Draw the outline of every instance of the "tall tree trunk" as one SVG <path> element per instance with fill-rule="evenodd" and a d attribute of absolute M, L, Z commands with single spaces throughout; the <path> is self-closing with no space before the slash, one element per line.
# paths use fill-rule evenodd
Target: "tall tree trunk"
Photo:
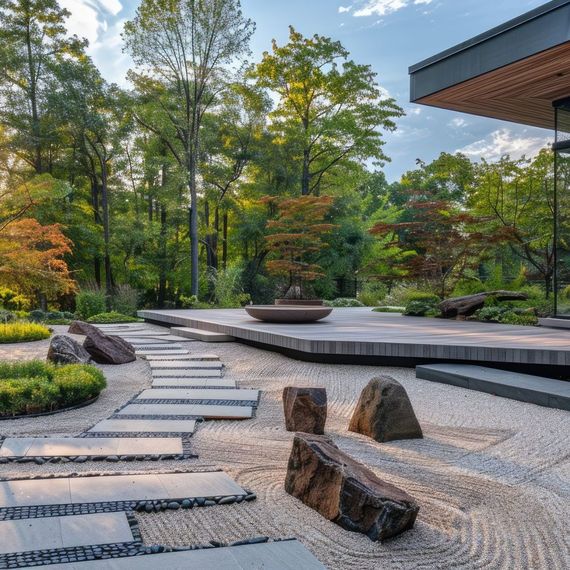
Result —
<path fill-rule="evenodd" d="M 101 218 L 99 208 L 99 190 L 96 176 L 92 176 L 91 181 L 91 197 L 94 220 L 96 224 L 101 224 Z M 101 285 L 101 259 L 98 252 L 96 253 L 93 260 L 94 275 L 95 281 L 98 287 L 102 286 Z"/>
<path fill-rule="evenodd" d="M 197 186 L 197 171 L 198 149 L 198 134 L 194 133 L 192 139 L 192 147 L 189 153 L 188 160 L 189 187 L 191 204 L 190 215 L 190 225 L 189 229 L 190 239 L 191 280 L 191 285 L 190 289 L 191 295 L 199 296 L 199 254 L 198 231 L 198 209 Z"/>
<path fill-rule="evenodd" d="M 43 173 L 43 169 L 41 149 L 41 134 L 39 114 L 38 110 L 37 91 L 37 81 L 35 68 L 35 64 L 32 51 L 30 23 L 33 14 L 27 14 L 26 42 L 29 76 L 29 100 L 32 116 L 32 123 L 31 127 L 32 133 L 32 143 L 34 151 L 34 168 L 37 174 Z"/>
<path fill-rule="evenodd" d="M 107 166 L 105 158 L 101 156 L 101 203 L 103 224 L 104 242 L 104 256 L 105 278 L 105 287 L 108 304 L 112 293 L 113 283 L 110 255 L 110 235 L 109 212 L 107 178 Z"/>
<path fill-rule="evenodd" d="M 301 183 L 301 193 L 304 197 L 309 194 L 309 190 L 310 176 L 309 167 L 310 153 L 309 149 L 304 149 L 303 154 L 302 174 Z"/>
<path fill-rule="evenodd" d="M 214 231 L 212 234 L 212 241 L 211 246 L 212 254 L 211 252 L 212 260 L 212 266 L 217 270 L 219 266 L 218 259 L 218 243 L 219 229 L 219 207 L 220 206 L 216 205 L 214 216 Z"/>
<path fill-rule="evenodd" d="M 210 230 L 210 211 L 208 199 L 204 199 L 204 222 L 206 230 L 205 233 L 206 257 L 206 264 L 208 268 L 212 268 L 212 236 Z"/>
<path fill-rule="evenodd" d="M 227 267 L 228 240 L 228 214 L 226 210 L 223 215 L 223 232 L 222 253 L 222 257 L 223 269 L 225 270 Z"/>
<path fill-rule="evenodd" d="M 167 273 L 167 219 L 166 208 L 161 205 L 160 216 L 161 225 L 160 236 L 160 254 L 159 277 L 158 302 L 158 307 L 163 308 L 165 303 L 166 295 Z"/>

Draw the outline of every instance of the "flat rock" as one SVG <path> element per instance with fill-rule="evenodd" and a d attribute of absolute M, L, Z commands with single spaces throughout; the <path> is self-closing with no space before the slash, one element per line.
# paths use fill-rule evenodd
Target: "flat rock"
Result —
<path fill-rule="evenodd" d="M 204 388 L 237 388 L 236 382 L 237 381 L 225 378 L 189 378 L 168 377 L 164 378 L 155 378 L 152 382 L 152 388 Z"/>
<path fill-rule="evenodd" d="M 156 370 L 196 370 L 209 369 L 218 370 L 223 368 L 223 364 L 221 362 L 209 361 L 192 361 L 185 359 L 187 360 L 175 360 L 155 361 L 151 361 L 150 364 L 151 369 Z"/>
<path fill-rule="evenodd" d="M 0 521 L 0 554 L 4 554 L 75 547 L 81 546 L 133 542 L 134 538 L 125 512 L 99 513 L 69 516 L 48 517 L 44 518 Z"/>
<path fill-rule="evenodd" d="M 111 419 L 103 420 L 87 431 L 94 433 L 179 433 L 190 434 L 195 431 L 196 421 L 192 420 L 144 419 L 137 420 L 133 419 Z"/>
<path fill-rule="evenodd" d="M 286 429 L 289 431 L 295 431 L 318 434 L 323 434 L 327 415 L 327 396 L 325 388 L 302 387 L 285 387 L 283 393 L 283 401 Z"/>
<path fill-rule="evenodd" d="M 216 369 L 153 369 L 152 374 L 154 378 L 180 377 L 193 378 L 217 377 L 218 378 L 222 377 L 222 371 L 221 367 Z"/>
<path fill-rule="evenodd" d="M 183 389 L 157 388 L 144 390 L 136 399 L 141 401 L 148 400 L 215 400 L 258 401 L 260 391 L 252 389 L 222 389 L 210 388 L 206 389 L 192 388 Z"/>
<path fill-rule="evenodd" d="M 202 417 L 205 419 L 250 419 L 253 414 L 253 410 L 252 406 L 230 405 L 206 404 L 144 404 L 130 404 L 121 409 L 117 414 L 119 416 L 129 415 L 136 416 L 174 416 L 172 417 L 181 416 Z"/>
<path fill-rule="evenodd" d="M 309 550 L 296 540 L 281 541 L 214 548 L 201 549 L 116 558 L 112 560 L 94 560 L 64 564 L 55 564 L 48 567 L 54 570 L 119 570 L 154 570 L 158 569 L 181 570 L 203 570 L 207 569 L 226 570 L 325 570 L 325 566 L 316 559 Z"/>
<path fill-rule="evenodd" d="M 285 482 L 285 490 L 319 513 L 347 530 L 365 534 L 373 541 L 389 539 L 413 527 L 419 508 L 415 500 L 404 491 L 382 480 L 366 467 L 343 452 L 329 439 L 324 436 L 302 433 L 297 433 L 294 439 Z"/>
<path fill-rule="evenodd" d="M 91 362 L 91 356 L 79 343 L 69 336 L 63 335 L 56 335 L 52 337 L 48 351 L 47 360 L 51 361 L 58 364 L 83 364 Z"/>
<path fill-rule="evenodd" d="M 402 385 L 390 376 L 381 376 L 372 379 L 362 391 L 349 425 L 349 431 L 363 434 L 372 438 L 379 442 L 386 442 L 395 440 L 419 438 L 423 437 L 422 431 L 408 396 Z"/>

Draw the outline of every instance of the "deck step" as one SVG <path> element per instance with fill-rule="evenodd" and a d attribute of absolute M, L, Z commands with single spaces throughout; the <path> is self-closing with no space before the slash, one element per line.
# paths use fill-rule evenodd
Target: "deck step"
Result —
<path fill-rule="evenodd" d="M 197 388 L 175 389 L 162 389 L 156 388 L 144 390 L 135 401 L 156 400 L 219 400 L 223 401 L 228 400 L 250 402 L 257 402 L 259 398 L 259 391 L 251 389 L 217 389 L 213 388 L 203 389 Z"/>
<path fill-rule="evenodd" d="M 87 431 L 93 433 L 122 433 L 127 434 L 131 433 L 152 434 L 158 433 L 179 434 L 190 434 L 194 433 L 196 426 L 196 420 L 179 420 L 157 419 L 125 419 L 114 418 L 103 420 Z"/>
<path fill-rule="evenodd" d="M 452 385 L 538 405 L 570 411 L 570 382 L 473 365 L 453 364 L 433 364 L 416 366 L 416 374 L 418 378 Z"/>
<path fill-rule="evenodd" d="M 215 496 L 243 496 L 248 494 L 223 471 L 195 473 L 165 473 L 59 477 L 47 479 L 31 479 L 0 481 L 0 508 L 15 507 L 56 505 L 145 500 L 161 500 Z"/>
<path fill-rule="evenodd" d="M 99 513 L 29 519 L 11 520 L 0 521 L 0 554 L 20 553 L 43 550 L 52 550 L 93 545 L 101 545 L 119 543 L 130 543 L 135 541 L 130 525 L 125 512 L 111 512 L 107 513 Z"/>
<path fill-rule="evenodd" d="M 94 560 L 64 564 L 56 564 L 48 566 L 50 570 L 125 570 L 155 570 L 159 568 L 174 570 L 202 570 L 207 569 L 226 570 L 255 569 L 278 570 L 325 570 L 325 566 L 319 562 L 307 548 L 297 540 L 284 540 L 273 542 L 172 552 L 117 558 L 110 560 Z"/>
<path fill-rule="evenodd" d="M 183 452 L 182 442 L 180 438 L 120 438 L 9 438 L 5 439 L 0 449 L 0 457 L 10 458 L 19 457 L 37 458 L 90 456 L 126 456 L 171 454 L 180 456 Z"/>
<path fill-rule="evenodd" d="M 171 331 L 175 334 L 192 339 L 199 340 L 205 342 L 231 342 L 235 341 L 235 337 L 223 333 L 188 327 L 172 327 Z"/>
<path fill-rule="evenodd" d="M 117 417 L 126 416 L 132 416 L 141 417 L 148 416 L 154 419 L 161 417 L 175 418 L 180 416 L 187 417 L 201 417 L 205 419 L 249 419 L 253 417 L 253 409 L 251 406 L 206 404 L 164 404 L 129 404 L 117 412 Z"/>

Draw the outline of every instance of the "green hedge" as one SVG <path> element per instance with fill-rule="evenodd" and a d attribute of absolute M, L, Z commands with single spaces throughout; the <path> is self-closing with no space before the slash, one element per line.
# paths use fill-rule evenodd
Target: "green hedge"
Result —
<path fill-rule="evenodd" d="M 0 343 L 14 343 L 41 340 L 50 337 L 50 330 L 45 326 L 36 323 L 20 322 L 9 322 L 11 323 L 0 324 Z"/>
<path fill-rule="evenodd" d="M 112 311 L 113 312 L 102 313 L 89 317 L 86 322 L 90 323 L 99 324 L 127 323 L 140 322 L 140 319 Z"/>
<path fill-rule="evenodd" d="M 47 412 L 78 405 L 99 395 L 106 386 L 105 378 L 101 371 L 94 366 L 78 364 L 60 366 L 37 360 L 12 363 L 0 362 L 0 416 L 6 417 Z"/>

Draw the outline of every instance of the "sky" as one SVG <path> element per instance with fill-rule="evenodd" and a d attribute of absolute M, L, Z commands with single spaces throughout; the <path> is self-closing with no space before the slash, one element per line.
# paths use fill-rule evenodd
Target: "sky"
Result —
<path fill-rule="evenodd" d="M 553 136 L 549 131 L 422 106 L 409 103 L 409 66 L 543 4 L 544 0 L 242 0 L 243 13 L 258 24 L 251 45 L 251 61 L 258 61 L 264 51 L 270 50 L 273 37 L 280 45 L 287 42 L 289 24 L 308 37 L 316 33 L 340 41 L 358 64 L 371 64 L 380 86 L 404 108 L 406 116 L 398 120 L 396 132 L 386 134 L 384 151 L 392 160 L 383 167 L 389 181 L 398 181 L 403 173 L 415 167 L 416 159 L 431 161 L 442 152 L 463 152 L 473 159 L 496 160 L 508 152 L 512 157 L 531 156 L 541 148 L 552 142 Z M 133 17 L 140 0 L 59 0 L 60 4 L 72 13 L 67 23 L 69 31 L 89 40 L 89 53 L 107 80 L 126 86 L 125 74 L 132 62 L 122 51 L 121 31 L 125 21 Z"/>

